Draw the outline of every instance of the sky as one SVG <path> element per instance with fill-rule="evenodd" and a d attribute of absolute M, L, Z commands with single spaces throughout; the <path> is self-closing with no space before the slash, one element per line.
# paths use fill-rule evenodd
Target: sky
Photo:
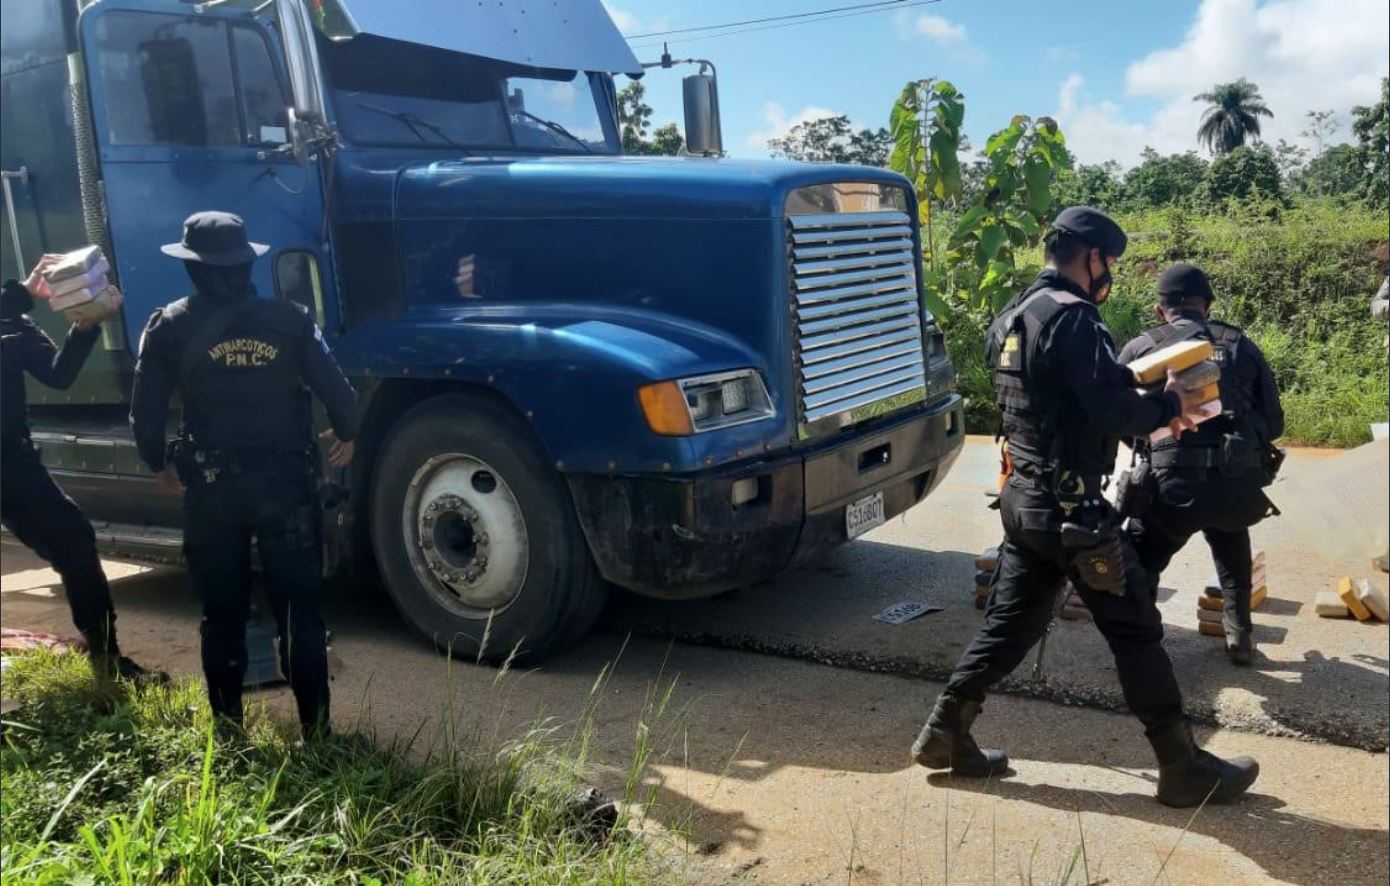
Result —
<path fill-rule="evenodd" d="M 1246 77 L 1258 85 L 1275 117 L 1263 120 L 1263 140 L 1313 144 L 1303 135 L 1308 110 L 1334 110 L 1338 127 L 1330 142 L 1352 141 L 1350 108 L 1378 100 L 1380 79 L 1390 71 L 1390 5 L 1384 0 L 1021 0 L 901 0 L 903 8 L 702 39 L 707 33 L 642 38 L 652 32 L 847 6 L 855 0 L 603 0 L 641 61 L 657 61 L 665 38 L 675 58 L 708 58 L 718 66 L 725 150 L 735 157 L 767 157 L 767 142 L 801 121 L 845 113 L 856 127 L 885 127 L 892 104 L 908 80 L 929 77 L 948 79 L 966 95 L 965 131 L 976 146 L 1018 114 L 1054 116 L 1080 162 L 1136 164 L 1145 145 L 1166 153 L 1198 149 L 1195 135 L 1203 105 L 1192 98 L 1217 83 Z M 680 78 L 694 69 L 653 70 L 644 79 L 655 125 L 682 120 Z"/>

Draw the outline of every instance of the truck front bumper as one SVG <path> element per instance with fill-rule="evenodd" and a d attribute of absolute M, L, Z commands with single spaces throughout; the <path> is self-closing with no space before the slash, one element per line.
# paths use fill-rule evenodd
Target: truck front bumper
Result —
<path fill-rule="evenodd" d="M 924 499 L 939 483 L 960 453 L 964 438 L 963 400 L 954 394 L 933 404 L 911 408 L 859 429 L 848 440 L 831 438 L 790 455 L 753 461 L 690 475 L 570 475 L 568 480 L 581 524 L 598 568 L 605 579 L 640 594 L 667 599 L 700 598 L 773 578 L 795 563 L 847 541 L 846 506 L 879 491 L 883 494 L 886 518 L 896 516 Z M 740 481 L 757 482 L 756 498 L 735 507 L 733 486 Z"/>

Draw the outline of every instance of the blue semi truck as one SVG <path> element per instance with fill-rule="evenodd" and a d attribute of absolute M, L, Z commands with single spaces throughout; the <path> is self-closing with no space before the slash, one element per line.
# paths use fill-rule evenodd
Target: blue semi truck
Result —
<path fill-rule="evenodd" d="M 511 0 L 489 5 L 432 0 L 3 0 L 4 276 L 17 276 L 41 254 L 98 242 L 110 257 L 126 306 L 70 391 L 30 390 L 35 440 L 55 475 L 95 521 L 102 548 L 113 555 L 178 562 L 182 508 L 140 467 L 126 421 L 134 351 L 149 312 L 190 289 L 181 265 L 159 254 L 190 212 L 214 207 L 242 214 L 254 239 L 274 245 L 254 273 L 260 296 L 294 300 L 315 316 L 361 396 L 362 432 L 354 465 L 325 475 L 325 546 L 329 568 L 378 574 L 405 619 L 443 648 L 471 656 L 540 658 L 587 631 L 613 585 L 660 598 L 700 598 L 767 579 L 916 505 L 942 480 L 963 445 L 963 410 L 941 331 L 922 305 L 918 213 L 908 182 L 889 171 L 849 166 L 730 161 L 721 152 L 716 83 L 704 69 L 685 78 L 687 157 L 622 157 L 615 78 L 644 73 L 598 0 Z M 40 306 L 35 316 L 58 336 L 62 319 Z"/>

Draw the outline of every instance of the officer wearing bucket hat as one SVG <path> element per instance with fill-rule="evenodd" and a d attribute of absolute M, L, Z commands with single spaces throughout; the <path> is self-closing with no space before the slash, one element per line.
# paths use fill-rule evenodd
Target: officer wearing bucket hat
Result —
<path fill-rule="evenodd" d="M 181 242 L 161 247 L 164 254 L 183 260 L 196 292 L 153 312 L 142 337 L 131 403 L 131 423 L 140 456 L 166 489 L 184 492 L 185 554 L 192 583 L 203 603 L 202 656 L 211 707 L 221 723 L 242 723 L 242 685 L 246 667 L 245 626 L 249 609 L 252 538 L 256 541 L 278 630 L 280 665 L 293 690 L 306 738 L 328 729 L 329 695 L 324 623 L 321 613 L 321 517 L 317 494 L 317 452 L 313 445 L 310 392 L 324 404 L 332 429 L 326 432 L 332 466 L 343 467 L 352 459 L 356 422 L 356 397 L 307 311 L 290 302 L 258 298 L 251 282 L 252 263 L 270 247 L 248 241 L 241 217 L 225 212 L 200 212 L 186 219 Z M 165 425 L 171 394 L 180 390 L 183 407 L 181 431 L 175 447 L 166 447 Z"/>
<path fill-rule="evenodd" d="M 1274 375 L 1260 349 L 1236 327 L 1208 318 L 1215 295 L 1205 272 L 1193 265 L 1179 261 L 1159 277 L 1157 313 L 1163 324 L 1140 335 L 1124 347 L 1118 359 L 1126 364 L 1163 347 L 1187 340 L 1207 340 L 1213 344 L 1213 361 L 1220 368 L 1219 391 L 1223 413 L 1180 438 L 1164 440 L 1151 449 L 1139 440 L 1139 451 L 1152 470 L 1154 488 L 1146 513 L 1132 515 L 1130 534 L 1142 565 L 1148 570 L 1156 589 L 1159 575 L 1195 532 L 1201 531 L 1211 549 L 1221 584 L 1228 655 L 1234 664 L 1249 665 L 1253 654 L 1251 543 L 1249 529 L 1269 514 L 1272 506 L 1262 490 L 1273 480 L 1278 461 L 1271 443 L 1284 432 L 1284 416 Z"/>
<path fill-rule="evenodd" d="M 988 332 L 987 351 L 1012 468 L 998 499 L 1005 535 L 990 584 L 984 626 L 966 650 L 935 705 L 911 752 L 917 764 L 967 777 L 1006 775 L 1009 761 L 1001 751 L 981 749 L 969 733 L 989 688 L 1016 668 L 1047 629 L 1057 595 L 1069 578 L 1076 587 L 1111 649 L 1126 702 L 1144 726 L 1159 763 L 1158 800 L 1173 807 L 1233 799 L 1247 789 L 1259 771 L 1253 759 L 1222 761 L 1197 748 L 1183 710 L 1181 693 L 1162 643 L 1162 623 L 1148 581 L 1100 488 L 1101 477 L 1111 471 L 1120 437 L 1144 436 L 1165 425 L 1178 432 L 1191 427 L 1196 403 L 1171 380 L 1167 389 L 1144 395 L 1134 390 L 1129 371 L 1116 362 L 1113 343 L 1097 308 L 1110 295 L 1112 267 L 1126 249 L 1126 235 L 1110 217 L 1090 207 L 1073 207 L 1061 212 L 1045 237 L 1046 266 L 1034 283 L 1006 305 Z"/>

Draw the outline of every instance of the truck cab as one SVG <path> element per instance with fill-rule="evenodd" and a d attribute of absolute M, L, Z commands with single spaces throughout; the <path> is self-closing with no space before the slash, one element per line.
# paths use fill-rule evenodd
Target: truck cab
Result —
<path fill-rule="evenodd" d="M 718 145 L 717 95 L 707 74 L 687 78 L 689 157 L 622 157 L 614 79 L 645 73 L 597 0 L 466 5 L 438 0 L 209 0 L 4 1 L 5 276 L 16 276 L 41 253 L 103 244 L 127 301 L 71 392 L 31 388 L 31 420 L 46 463 L 97 524 L 101 546 L 114 555 L 178 561 L 182 511 L 139 464 L 125 418 L 139 332 L 154 309 L 191 291 L 183 267 L 158 252 L 192 211 L 221 208 L 243 216 L 250 236 L 274 248 L 254 269 L 259 296 L 293 300 L 313 315 L 361 396 L 362 433 L 352 467 L 324 473 L 327 564 L 379 576 L 404 618 L 443 649 L 483 659 L 540 658 L 586 632 L 613 586 L 664 598 L 699 598 L 765 580 L 920 503 L 947 473 L 963 442 L 962 406 L 940 328 L 923 306 L 917 205 L 906 179 L 863 167 L 729 160 Z M 62 319 L 39 306 L 36 318 L 61 336 Z"/>

